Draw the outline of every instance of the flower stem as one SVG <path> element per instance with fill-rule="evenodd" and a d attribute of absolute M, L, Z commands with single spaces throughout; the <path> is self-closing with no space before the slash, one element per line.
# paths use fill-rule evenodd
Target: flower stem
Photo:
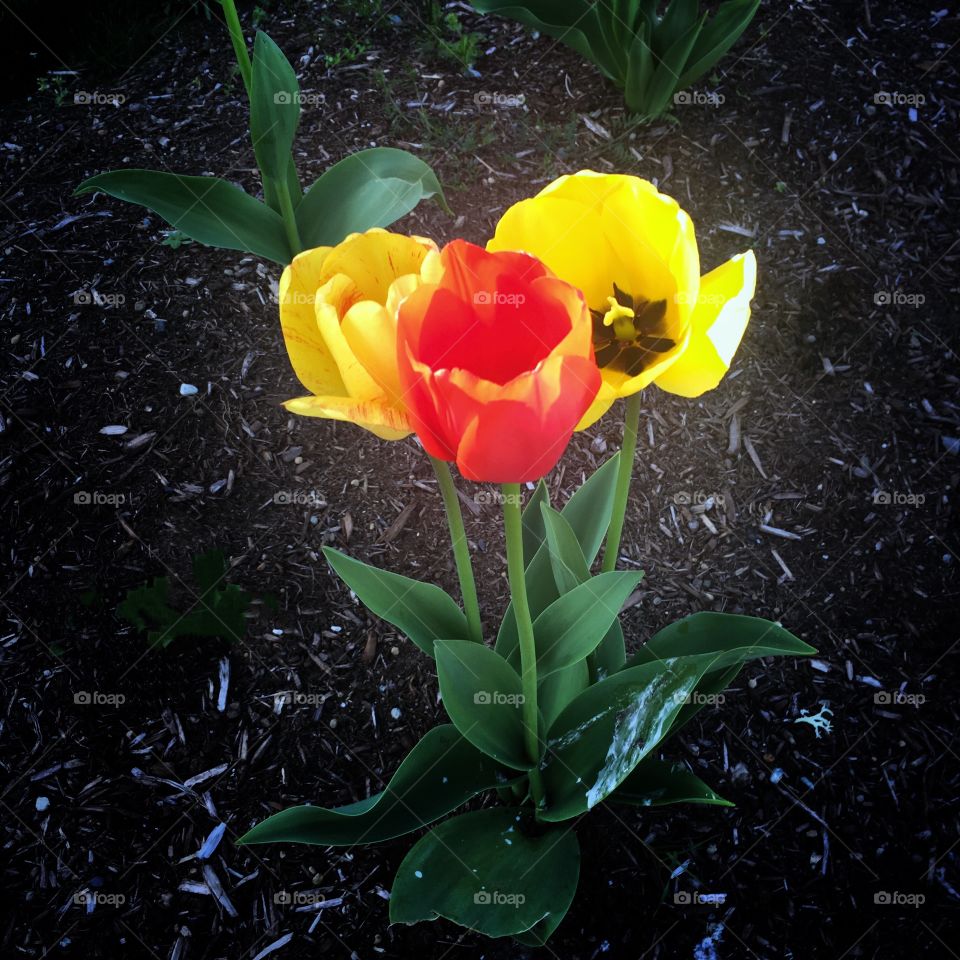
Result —
<path fill-rule="evenodd" d="M 240 72 L 246 90 L 249 97 L 251 86 L 252 66 L 242 29 L 236 9 L 234 0 L 221 0 L 226 23 L 234 50 Z"/>
<path fill-rule="evenodd" d="M 510 590 L 517 627 L 521 659 L 521 680 L 523 699 L 522 710 L 525 742 L 529 758 L 534 765 L 530 772 L 530 779 L 535 805 L 538 809 L 542 799 L 542 785 L 539 768 L 540 754 L 537 695 L 537 662 L 533 626 L 528 602 L 524 572 L 523 538 L 520 504 L 521 497 L 519 483 L 506 483 L 502 486 L 504 498 L 504 520 Z"/>
<path fill-rule="evenodd" d="M 450 470 L 446 462 L 430 456 L 445 507 L 457 571 L 471 639 L 477 642 L 482 642 L 483 634 L 475 581 L 458 495 Z"/>
<path fill-rule="evenodd" d="M 628 398 L 626 406 L 623 437 L 611 519 L 601 568 L 602 572 L 611 572 L 616 568 L 625 518 L 636 448 L 641 403 L 639 392 Z"/>
<path fill-rule="evenodd" d="M 288 184 L 285 178 L 281 177 L 275 181 L 274 186 L 278 198 L 288 242 L 291 249 L 291 255 L 294 257 L 302 251 L 302 247 Z"/>

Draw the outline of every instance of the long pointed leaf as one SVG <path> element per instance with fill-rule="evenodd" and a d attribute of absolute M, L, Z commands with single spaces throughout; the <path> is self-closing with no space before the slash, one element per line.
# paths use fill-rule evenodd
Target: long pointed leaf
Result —
<path fill-rule="evenodd" d="M 249 252 L 284 265 L 292 259 L 282 220 L 274 211 L 229 182 L 218 178 L 182 175 L 152 170 L 129 169 L 108 172 L 89 178 L 77 188 L 76 195 L 100 191 L 116 198 L 143 206 L 157 214 L 178 230 L 197 241 L 215 247 Z"/>

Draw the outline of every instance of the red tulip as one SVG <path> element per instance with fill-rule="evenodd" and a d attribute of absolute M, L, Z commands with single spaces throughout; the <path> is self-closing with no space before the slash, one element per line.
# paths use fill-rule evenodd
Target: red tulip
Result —
<path fill-rule="evenodd" d="M 581 291 L 553 275 L 543 263 L 521 252 L 490 252 L 458 239 L 444 248 L 437 261 L 424 263 L 421 285 L 399 306 L 397 351 L 399 374 L 410 419 L 428 454 L 456 464 L 467 479 L 502 483 L 531 481 L 542 476 L 555 466 L 579 421 L 599 391 L 600 375 L 593 354 L 591 317 Z"/>

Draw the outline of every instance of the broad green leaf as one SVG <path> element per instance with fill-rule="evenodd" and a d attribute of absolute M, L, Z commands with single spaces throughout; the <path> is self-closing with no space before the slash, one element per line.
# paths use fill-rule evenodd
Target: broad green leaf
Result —
<path fill-rule="evenodd" d="M 446 711 L 461 734 L 477 748 L 505 765 L 522 770 L 530 769 L 531 763 L 525 749 L 522 710 L 523 697 L 520 677 L 508 663 L 490 648 L 469 640 L 448 640 L 438 639 L 434 646 L 441 697 Z"/>
<path fill-rule="evenodd" d="M 387 227 L 411 211 L 421 200 L 436 197 L 443 208 L 448 210 L 441 186 L 431 168 L 420 159 L 405 151 L 393 148 L 373 148 L 352 154 L 325 171 L 306 192 L 296 210 L 296 218 L 300 236 L 305 248 L 337 244 L 351 233 L 362 232 L 375 227 Z"/>
<path fill-rule="evenodd" d="M 625 661 L 625 645 L 623 631 L 618 618 L 613 623 L 597 648 L 594 655 L 597 674 L 597 679 L 603 679 L 623 668 Z"/>
<path fill-rule="evenodd" d="M 714 17 L 705 24 L 699 35 L 696 43 L 688 56 L 684 71 L 678 84 L 678 89 L 686 88 L 708 72 L 729 50 L 750 24 L 760 5 L 760 0 L 726 0 L 718 9 Z"/>
<path fill-rule="evenodd" d="M 631 44 L 624 89 L 625 99 L 631 110 L 642 115 L 647 114 L 648 92 L 654 69 L 654 57 L 649 45 L 650 28 L 645 23 Z"/>
<path fill-rule="evenodd" d="M 643 576 L 642 571 L 626 572 L 607 572 L 588 579 L 560 597 L 538 616 L 534 623 L 534 631 L 537 653 L 538 677 L 543 677 L 585 658 L 596 648 L 616 620 L 623 604 Z"/>
<path fill-rule="evenodd" d="M 558 591 L 562 595 L 588 579 L 590 574 L 575 534 L 563 516 L 546 506 L 543 510 L 547 541 L 554 580 Z M 594 652 L 594 659 L 598 680 L 622 668 L 625 660 L 625 650 L 623 633 L 618 620 L 614 621 Z"/>
<path fill-rule="evenodd" d="M 525 933 L 549 918 L 549 928 L 566 913 L 575 893 L 579 875 L 579 847 L 573 829 L 555 828 L 532 834 L 516 808 L 490 808 L 455 816 L 436 827 L 415 844 L 400 865 L 390 895 L 390 922 L 411 923 L 443 917 L 492 938 Z"/>
<path fill-rule="evenodd" d="M 335 571 L 357 596 L 373 613 L 396 626 L 429 656 L 434 657 L 434 641 L 438 639 L 462 639 L 470 637 L 465 615 L 455 601 L 439 587 L 418 581 L 365 564 L 329 547 L 324 547 L 324 554 Z"/>
<path fill-rule="evenodd" d="M 567 706 L 589 686 L 589 675 L 586 661 L 582 660 L 552 674 L 538 684 L 538 705 L 543 718 L 543 730 L 547 729 Z"/>
<path fill-rule="evenodd" d="M 696 28 L 700 17 L 698 0 L 670 0 L 665 11 L 654 32 L 651 45 L 657 58 L 667 60 L 669 51 Z"/>
<path fill-rule="evenodd" d="M 635 109 L 651 119 L 660 116 L 671 103 L 672 96 L 677 87 L 689 54 L 696 40 L 703 22 L 702 20 L 695 23 L 661 54 L 645 91 L 642 109 L 629 104 L 630 109 Z M 654 60 L 658 60 L 658 54 L 654 51 Z"/>
<path fill-rule="evenodd" d="M 300 115 L 300 93 L 295 72 L 278 46 L 264 32 L 257 32 L 254 45 L 250 99 L 250 131 L 257 162 L 265 182 L 287 181 L 291 160 L 291 151 Z"/>
<path fill-rule="evenodd" d="M 605 462 L 572 496 L 560 513 L 574 531 L 587 565 L 592 564 L 606 535 L 609 525 L 619 461 L 619 452 Z M 535 618 L 559 596 L 553 576 L 548 544 L 544 543 L 527 566 L 525 576 L 531 616 Z M 512 602 L 506 610 L 496 642 L 496 651 L 509 660 L 518 642 Z"/>
<path fill-rule="evenodd" d="M 712 696 L 722 693 L 736 678 L 744 666 L 741 662 L 723 669 L 708 671 L 698 682 L 687 703 L 683 706 L 671 724 L 667 735 L 674 736 L 688 723 L 709 703 Z"/>
<path fill-rule="evenodd" d="M 281 218 L 271 209 L 227 181 L 212 177 L 185 176 L 152 170 L 130 169 L 107 172 L 88 179 L 77 188 L 76 195 L 99 191 L 119 199 L 146 207 L 191 239 L 215 247 L 249 252 L 286 266 L 292 258 Z"/>
<path fill-rule="evenodd" d="M 553 578 L 558 594 L 562 596 L 590 578 L 590 572 L 575 532 L 563 515 L 545 503 L 541 507 L 541 520 L 546 539 Z"/>
<path fill-rule="evenodd" d="M 662 659 L 710 654 L 719 654 L 718 659 L 711 669 L 718 670 L 755 658 L 780 655 L 807 656 L 816 653 L 815 649 L 798 638 L 777 623 L 760 618 L 706 611 L 688 616 L 663 628 L 626 662 L 625 669 Z"/>
<path fill-rule="evenodd" d="M 545 482 L 542 478 L 538 483 L 533 494 L 523 510 L 522 515 L 523 553 L 526 567 L 532 559 L 543 542 L 545 535 L 541 510 L 542 505 L 549 507 L 549 492 Z"/>
<path fill-rule="evenodd" d="M 583 814 L 609 795 L 656 746 L 668 730 L 674 718 L 702 675 L 711 667 L 716 655 L 701 657 L 683 657 L 648 664 L 619 672 L 590 687 L 569 704 L 550 727 L 546 739 L 546 754 L 541 766 L 548 808 L 540 816 L 546 821 L 560 821 Z"/>
<path fill-rule="evenodd" d="M 706 784 L 681 764 L 663 761 L 647 755 L 628 777 L 607 797 L 608 801 L 638 806 L 659 806 L 677 803 L 696 803 L 731 807 L 736 805 L 719 796 Z"/>
<path fill-rule="evenodd" d="M 510 781 L 495 764 L 466 741 L 451 724 L 433 727 L 414 747 L 383 790 L 364 800 L 331 809 L 312 806 L 293 807 L 276 814 L 257 825 L 238 840 L 240 844 L 288 842 L 328 846 L 366 844 L 384 841 L 412 832 L 450 812 L 480 792 L 504 785 Z"/>

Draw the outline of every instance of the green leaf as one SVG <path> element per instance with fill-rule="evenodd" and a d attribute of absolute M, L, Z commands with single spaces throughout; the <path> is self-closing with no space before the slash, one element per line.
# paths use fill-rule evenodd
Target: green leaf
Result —
<path fill-rule="evenodd" d="M 719 796 L 706 784 L 681 764 L 662 761 L 648 755 L 641 761 L 630 775 L 607 797 L 608 801 L 637 806 L 660 806 L 678 803 L 696 803 L 731 807 L 736 805 Z"/>
<path fill-rule="evenodd" d="M 538 676 L 546 676 L 587 657 L 603 639 L 617 618 L 624 602 L 644 575 L 641 571 L 629 572 L 607 572 L 588 579 L 560 597 L 536 618 L 533 625 L 537 652 Z"/>
<path fill-rule="evenodd" d="M 250 131 L 257 162 L 265 182 L 286 181 L 291 163 L 291 151 L 300 115 L 299 87 L 295 72 L 276 43 L 263 32 L 258 31 L 255 38 L 250 96 Z"/>
<path fill-rule="evenodd" d="M 449 716 L 462 735 L 485 754 L 512 768 L 526 770 L 532 765 L 525 748 L 522 715 L 523 696 L 520 676 L 505 660 L 488 647 L 468 640 L 436 640 L 435 647 L 438 677 L 442 701 Z"/>
<path fill-rule="evenodd" d="M 562 670 L 556 672 L 547 677 L 538 684 L 538 704 L 543 720 L 542 729 L 546 730 L 569 704 L 589 686 L 589 673 L 586 661 L 582 660 Z"/>
<path fill-rule="evenodd" d="M 324 547 L 324 554 L 335 571 L 357 596 L 373 613 L 397 627 L 429 656 L 434 657 L 434 641 L 438 639 L 469 639 L 469 631 L 465 615 L 453 599 L 437 586 L 424 583 L 362 563 L 332 548 Z"/>
<path fill-rule="evenodd" d="M 705 17 L 680 35 L 678 39 L 659 56 L 659 60 L 644 94 L 644 102 L 641 109 L 628 103 L 629 107 L 643 113 L 649 120 L 660 116 L 670 105 L 673 93 L 678 87 L 681 75 L 688 56 L 694 45 Z M 654 58 L 658 56 L 655 51 Z"/>
<path fill-rule="evenodd" d="M 283 265 L 289 263 L 292 257 L 282 220 L 275 212 L 234 185 L 218 178 L 190 176 L 140 169 L 128 169 L 104 173 L 88 179 L 77 188 L 76 195 L 99 191 L 119 199 L 145 207 L 160 216 L 175 228 L 192 239 L 210 246 L 252 253 Z"/>
<path fill-rule="evenodd" d="M 670 728 L 666 735 L 674 736 L 688 723 L 710 702 L 710 698 L 722 692 L 735 680 L 743 667 L 742 662 L 724 669 L 708 671 L 697 683 L 689 700 L 681 709 L 671 724 Z"/>
<path fill-rule="evenodd" d="M 509 782 L 496 765 L 461 737 L 452 725 L 444 724 L 430 730 L 412 749 L 383 790 L 364 800 L 331 809 L 311 806 L 296 806 L 278 813 L 257 825 L 237 841 L 241 844 L 288 842 L 327 846 L 367 844 L 388 840 L 416 830 L 453 810 L 477 794 Z"/>
<path fill-rule="evenodd" d="M 807 656 L 816 653 L 816 649 L 793 635 L 778 623 L 755 617 L 705 611 L 688 616 L 663 628 L 626 662 L 625 669 L 663 659 L 711 654 L 720 655 L 711 670 L 718 670 L 755 658 L 780 655 Z"/>
<path fill-rule="evenodd" d="M 688 37 L 690 32 L 696 28 L 700 17 L 698 0 L 670 0 L 664 14 L 654 32 L 652 46 L 657 59 L 667 59 L 668 52 L 683 39 Z"/>
<path fill-rule="evenodd" d="M 543 478 L 538 483 L 533 494 L 523 510 L 522 515 L 523 553 L 525 560 L 525 566 L 529 564 L 544 540 L 545 534 L 541 506 L 545 505 L 549 508 L 549 492 Z"/>
<path fill-rule="evenodd" d="M 553 578 L 558 594 L 562 596 L 590 578 L 590 572 L 575 532 L 564 516 L 545 503 L 541 507 L 541 520 L 545 533 Z"/>
<path fill-rule="evenodd" d="M 296 218 L 300 236 L 305 248 L 337 244 L 351 233 L 362 232 L 374 227 L 387 227 L 411 211 L 421 200 L 436 197 L 443 208 L 448 210 L 441 186 L 431 168 L 420 159 L 405 151 L 392 148 L 373 148 L 352 154 L 328 169 L 306 192 L 296 210 Z"/>
<path fill-rule="evenodd" d="M 590 687 L 569 704 L 549 728 L 546 740 L 546 754 L 541 766 L 548 807 L 540 816 L 546 821 L 560 821 L 579 815 L 599 803 L 623 781 L 643 758 L 655 748 L 670 727 L 672 721 L 700 678 L 713 665 L 714 656 L 685 657 L 652 663 L 619 672 Z"/>
<path fill-rule="evenodd" d="M 561 513 L 574 532 L 587 565 L 592 564 L 606 535 L 610 520 L 619 459 L 619 452 L 605 462 L 571 497 Z M 525 577 L 531 616 L 535 618 L 559 596 L 553 575 L 548 544 L 544 543 L 527 566 Z M 504 616 L 496 643 L 496 651 L 509 660 L 518 643 L 515 615 L 511 601 Z"/>
<path fill-rule="evenodd" d="M 546 919 L 562 918 L 572 901 L 579 877 L 579 847 L 573 830 L 553 828 L 536 835 L 530 834 L 516 809 L 489 808 L 450 818 L 419 840 L 402 861 L 391 892 L 390 917 L 391 923 L 411 923 L 443 917 L 492 938 L 527 932 Z"/>
<path fill-rule="evenodd" d="M 726 0 L 718 9 L 715 16 L 706 23 L 688 57 L 684 72 L 678 84 L 678 89 L 686 88 L 710 70 L 729 50 L 750 24 L 760 5 L 760 0 Z"/>
<path fill-rule="evenodd" d="M 605 636 L 595 651 L 595 660 L 597 679 L 603 679 L 623 668 L 626 654 L 623 630 L 618 619 L 613 622 Z"/>

